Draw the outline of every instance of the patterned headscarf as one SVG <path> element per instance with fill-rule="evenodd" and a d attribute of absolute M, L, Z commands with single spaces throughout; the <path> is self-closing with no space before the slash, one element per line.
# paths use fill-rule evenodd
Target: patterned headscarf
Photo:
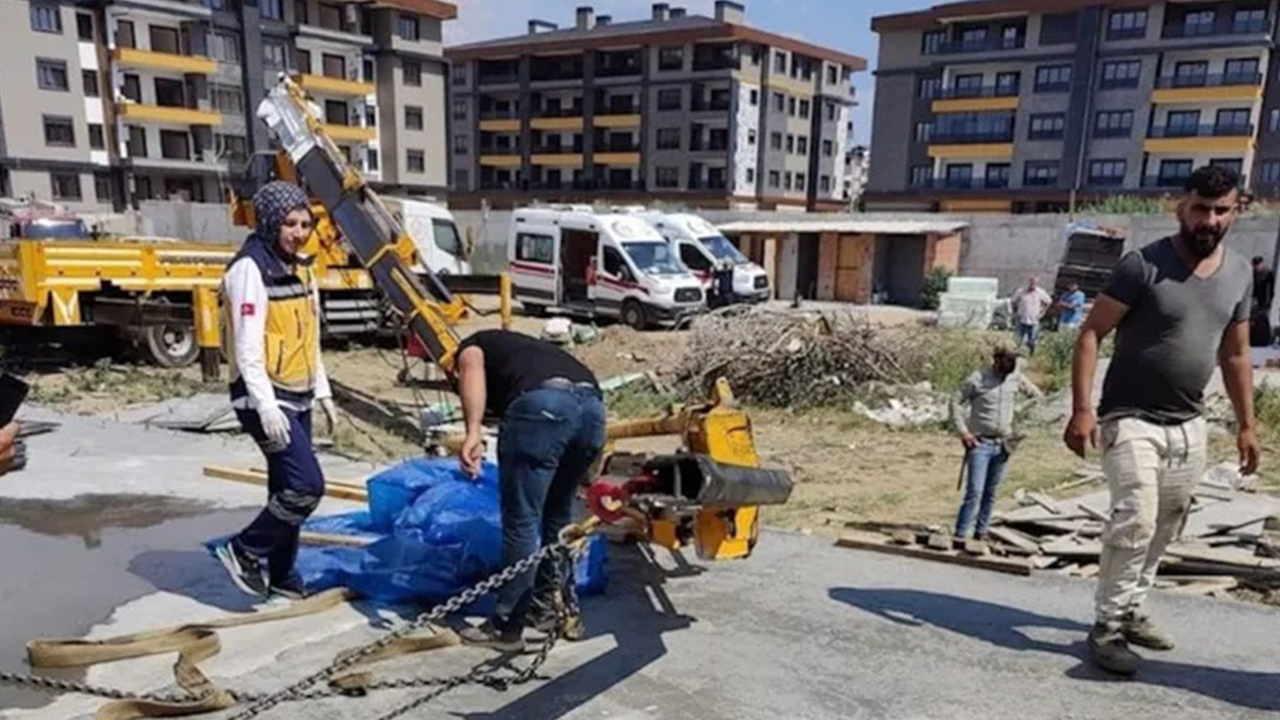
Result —
<path fill-rule="evenodd" d="M 256 217 L 256 232 L 261 239 L 278 252 L 278 241 L 279 231 L 289 213 L 298 209 L 309 209 L 310 205 L 307 194 L 296 185 L 280 181 L 273 181 L 260 188 L 252 198 Z"/>

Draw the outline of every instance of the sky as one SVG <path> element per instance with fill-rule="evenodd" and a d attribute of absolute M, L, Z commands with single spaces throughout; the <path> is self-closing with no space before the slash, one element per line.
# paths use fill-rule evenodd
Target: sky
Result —
<path fill-rule="evenodd" d="M 738 0 L 746 5 L 747 24 L 768 31 L 785 35 L 866 58 L 869 66 L 867 72 L 855 73 L 854 80 L 859 105 L 854 114 L 856 142 L 867 144 L 869 140 L 874 83 L 873 71 L 878 53 L 878 38 L 870 29 L 870 16 L 923 9 L 943 0 L 749 0 Z M 536 5 L 536 18 L 556 23 L 563 27 L 574 24 L 576 6 L 592 4 L 597 14 L 611 14 L 615 22 L 650 18 L 652 0 L 538 0 L 535 4 L 525 0 L 452 0 L 459 8 L 459 18 L 445 23 L 445 42 L 451 45 L 523 34 L 527 30 L 530 8 Z M 713 16 L 714 0 L 665 0 L 672 6 L 686 8 L 690 14 Z"/>

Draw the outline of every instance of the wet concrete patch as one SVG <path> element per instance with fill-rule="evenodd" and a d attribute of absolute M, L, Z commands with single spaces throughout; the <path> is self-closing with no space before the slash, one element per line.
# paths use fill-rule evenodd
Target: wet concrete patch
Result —
<path fill-rule="evenodd" d="M 117 606 L 157 591 L 186 595 L 207 604 L 234 610 L 249 609 L 248 598 L 240 599 L 217 562 L 204 551 L 203 542 L 213 537 L 235 532 L 252 519 L 258 509 L 223 510 L 181 498 L 133 495 L 90 495 L 62 501 L 0 499 L 0 579 L 0 670 L 26 671 L 25 642 L 36 637 L 80 637 L 97 624 L 109 619 Z M 51 699 L 47 694 L 0 687 L 0 708 L 40 707 Z M 74 679 L 85 675 L 81 669 L 55 671 L 58 677 Z"/>

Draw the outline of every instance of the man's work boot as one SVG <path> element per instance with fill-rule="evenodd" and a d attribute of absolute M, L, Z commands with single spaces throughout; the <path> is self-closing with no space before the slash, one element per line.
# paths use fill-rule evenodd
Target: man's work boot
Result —
<path fill-rule="evenodd" d="M 1175 644 L 1172 638 L 1157 627 L 1148 616 L 1142 615 L 1135 612 L 1129 612 L 1121 621 L 1124 637 L 1129 643 L 1145 648 L 1158 651 L 1166 651 L 1174 649 Z"/>
<path fill-rule="evenodd" d="M 516 653 L 524 653 L 525 647 L 522 629 L 506 630 L 501 630 L 490 620 L 477 627 L 469 627 L 460 631 L 458 635 L 465 644 L 482 647 L 487 647 L 501 652 Z"/>
<path fill-rule="evenodd" d="M 1095 664 L 1104 670 L 1127 676 L 1135 674 L 1141 662 L 1141 657 L 1130 649 L 1121 624 L 1117 622 L 1100 622 L 1095 624 L 1088 636 L 1088 644 Z"/>

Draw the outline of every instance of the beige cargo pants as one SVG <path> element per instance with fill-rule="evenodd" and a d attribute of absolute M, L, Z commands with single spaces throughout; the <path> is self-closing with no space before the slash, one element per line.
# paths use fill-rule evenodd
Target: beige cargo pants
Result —
<path fill-rule="evenodd" d="M 1161 557 L 1170 542 L 1180 533 L 1190 509 L 1193 491 L 1205 471 L 1207 438 L 1205 421 L 1201 418 L 1179 425 L 1165 426 L 1152 424 L 1133 417 L 1102 422 L 1103 468 L 1111 494 L 1110 515 L 1103 532 L 1098 585 L 1095 600 L 1097 621 L 1105 622 L 1118 620 L 1129 612 L 1137 612 L 1153 584 Z"/>

